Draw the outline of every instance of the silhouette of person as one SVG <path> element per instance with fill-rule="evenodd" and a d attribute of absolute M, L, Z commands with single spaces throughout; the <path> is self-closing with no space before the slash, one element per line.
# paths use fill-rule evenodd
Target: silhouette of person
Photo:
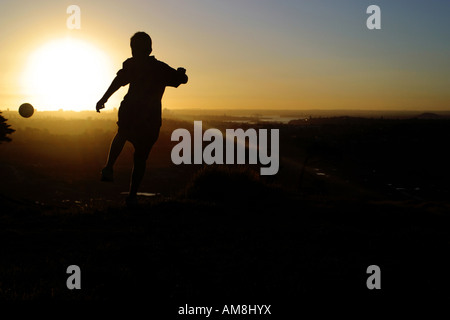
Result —
<path fill-rule="evenodd" d="M 154 56 L 150 56 L 152 49 L 152 40 L 146 32 L 137 32 L 131 37 L 130 42 L 132 57 L 123 62 L 123 68 L 118 71 L 116 76 L 102 98 L 97 102 L 96 109 L 98 113 L 103 108 L 109 97 L 121 87 L 129 84 L 128 92 L 121 103 L 118 113 L 118 130 L 111 144 L 106 165 L 101 172 L 101 181 L 113 181 L 113 167 L 126 141 L 130 141 L 134 147 L 134 161 L 129 194 L 126 199 L 127 206 L 137 206 L 137 190 L 143 179 L 146 167 L 146 162 L 150 152 L 159 135 L 161 123 L 161 102 L 166 86 L 177 87 L 181 84 L 187 83 L 188 79 L 185 68 L 173 69 L 165 63 L 157 60 Z"/>

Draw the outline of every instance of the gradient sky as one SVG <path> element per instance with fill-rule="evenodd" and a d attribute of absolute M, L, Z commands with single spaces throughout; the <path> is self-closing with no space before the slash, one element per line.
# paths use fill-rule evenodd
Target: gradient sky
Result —
<path fill-rule="evenodd" d="M 102 96 L 123 61 L 130 56 L 129 37 L 138 30 L 149 32 L 153 40 L 153 54 L 173 67 L 185 67 L 189 76 L 189 83 L 176 89 L 168 88 L 162 104 L 166 108 L 317 109 L 450 110 L 450 0 L 418 0 L 280 0 L 177 0 L 77 1 L 69 2 L 52 0 L 32 1 L 18 1 L 2 0 L 0 7 L 0 65 L 0 109 L 16 108 L 24 101 L 33 103 L 33 98 L 19 86 L 28 57 L 38 48 L 51 40 L 63 37 L 75 38 L 86 41 L 105 53 L 111 61 L 111 78 L 98 93 L 98 99 Z M 366 27 L 366 8 L 372 4 L 380 5 L 382 13 L 382 29 L 370 31 Z M 66 25 L 66 9 L 71 3 L 81 7 L 81 30 L 67 30 Z M 106 106 L 117 107 L 126 91 L 122 89 Z M 94 109 L 96 100 L 89 106 L 80 106 L 81 109 Z M 37 106 L 38 110 L 45 110 L 45 106 Z"/>

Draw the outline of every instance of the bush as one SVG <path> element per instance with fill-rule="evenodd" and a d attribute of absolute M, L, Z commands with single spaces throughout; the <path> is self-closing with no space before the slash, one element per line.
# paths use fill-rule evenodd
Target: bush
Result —
<path fill-rule="evenodd" d="M 6 123 L 7 119 L 6 119 L 1 115 L 1 111 L 0 114 L 0 143 L 3 141 L 9 142 L 12 139 L 7 136 L 11 134 L 16 130 L 10 128 L 10 125 Z"/>
<path fill-rule="evenodd" d="M 245 166 L 233 167 L 216 165 L 218 166 L 206 166 L 197 172 L 190 183 L 186 188 L 186 196 L 191 199 L 195 199 L 222 202 L 242 202 L 258 200 L 262 200 L 269 195 L 269 187 L 264 182 L 260 180 L 258 173 Z"/>

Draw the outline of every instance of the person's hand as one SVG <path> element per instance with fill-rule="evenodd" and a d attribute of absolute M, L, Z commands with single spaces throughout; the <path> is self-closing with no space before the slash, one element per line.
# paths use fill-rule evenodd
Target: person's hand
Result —
<path fill-rule="evenodd" d="M 180 67 L 180 68 L 177 69 L 177 71 L 180 75 L 181 83 L 183 84 L 187 83 L 188 79 L 188 76 L 186 74 L 186 69 Z"/>
<path fill-rule="evenodd" d="M 106 102 L 103 98 L 101 99 L 97 102 L 96 109 L 97 112 L 100 112 L 101 109 L 105 108 L 105 104 Z"/>

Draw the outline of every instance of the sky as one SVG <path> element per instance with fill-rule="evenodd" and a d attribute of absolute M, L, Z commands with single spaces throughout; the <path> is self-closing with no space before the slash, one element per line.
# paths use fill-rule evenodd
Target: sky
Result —
<path fill-rule="evenodd" d="M 0 109 L 17 108 L 21 103 L 29 102 L 39 110 L 93 110 L 124 61 L 131 56 L 128 39 L 138 30 L 149 33 L 153 41 L 153 56 L 175 68 L 184 67 L 189 77 L 189 83 L 176 88 L 167 88 L 163 101 L 163 107 L 171 109 L 191 108 L 214 109 L 293 109 L 419 110 L 424 111 L 450 110 L 450 1 L 446 0 L 294 0 L 176 0 L 78 1 L 68 2 L 59 0 L 25 1 L 2 0 L 0 7 Z M 366 11 L 371 4 L 381 7 L 381 30 L 369 30 L 365 24 L 369 16 Z M 73 4 L 80 6 L 81 29 L 67 29 L 67 7 Z M 106 104 L 107 108 L 117 108 L 127 89 L 122 87 Z M 62 40 L 73 45 L 67 55 L 60 51 Z"/>

